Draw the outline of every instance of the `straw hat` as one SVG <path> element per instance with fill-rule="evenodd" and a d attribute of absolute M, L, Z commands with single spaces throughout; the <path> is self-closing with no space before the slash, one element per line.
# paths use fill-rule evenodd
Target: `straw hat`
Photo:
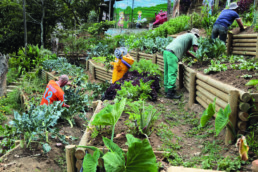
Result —
<path fill-rule="evenodd" d="M 234 3 L 230 3 L 229 8 L 230 9 L 232 9 L 233 10 L 238 8 L 239 7 L 236 2 L 232 2 Z"/>
<path fill-rule="evenodd" d="M 200 37 L 199 32 L 199 30 L 195 28 L 192 28 L 190 32 L 191 33 L 195 34 L 197 37 Z"/>

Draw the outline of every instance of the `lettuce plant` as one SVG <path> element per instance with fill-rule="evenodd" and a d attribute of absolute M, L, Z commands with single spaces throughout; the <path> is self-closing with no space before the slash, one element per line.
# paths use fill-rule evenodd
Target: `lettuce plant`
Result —
<path fill-rule="evenodd" d="M 149 142 L 147 139 L 141 140 L 132 136 L 134 135 L 129 134 L 126 135 L 127 140 L 128 150 L 127 154 L 125 155 L 122 149 L 117 145 L 107 138 L 103 137 L 103 141 L 105 145 L 110 151 L 104 154 L 97 148 L 90 146 L 77 146 L 79 147 L 88 148 L 94 151 L 93 156 L 89 154 L 86 154 L 83 161 L 83 171 L 91 172 L 95 172 L 99 163 L 100 168 L 102 165 L 104 160 L 104 167 L 106 172 L 120 171 L 131 172 L 141 172 L 144 168 L 144 171 L 153 172 L 158 171 L 155 155 Z"/>
<path fill-rule="evenodd" d="M 125 105 L 126 101 L 125 97 L 124 99 L 123 99 L 119 102 L 117 102 L 113 105 L 108 105 L 97 114 L 96 115 L 94 119 L 91 123 L 93 125 L 111 125 L 112 127 L 112 131 L 111 140 L 113 141 L 115 126 L 118 121 L 124 110 Z"/>

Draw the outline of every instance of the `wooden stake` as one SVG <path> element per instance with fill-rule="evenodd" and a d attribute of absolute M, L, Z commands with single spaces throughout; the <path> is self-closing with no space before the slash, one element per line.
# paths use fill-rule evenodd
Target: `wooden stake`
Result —
<path fill-rule="evenodd" d="M 77 172 L 79 172 L 83 164 L 83 160 L 77 160 L 76 163 Z"/>
<path fill-rule="evenodd" d="M 74 156 L 75 152 L 75 145 L 68 145 L 65 147 L 66 153 L 66 158 L 67 168 L 67 172 L 75 172 L 75 160 Z"/>
<path fill-rule="evenodd" d="M 229 31 L 228 34 L 227 47 L 227 55 L 230 55 L 231 53 L 232 42 L 233 36 L 232 32 Z"/>
<path fill-rule="evenodd" d="M 240 121 L 239 121 L 237 125 L 239 130 L 242 131 L 246 131 L 247 123 L 248 122 Z"/>
<path fill-rule="evenodd" d="M 190 108 L 194 103 L 195 101 L 195 91 L 196 87 L 195 89 L 196 85 L 195 87 L 196 77 L 196 72 L 191 72 L 190 75 L 190 80 L 189 87 L 190 85 L 189 92 L 189 104 L 188 104 Z"/>
<path fill-rule="evenodd" d="M 229 99 L 228 103 L 230 104 L 231 111 L 232 111 L 229 117 L 229 119 L 231 122 L 233 126 L 233 131 L 234 129 L 236 133 L 236 124 L 237 120 L 238 104 L 239 92 L 236 90 L 230 90 L 229 95 Z M 231 131 L 227 128 L 226 129 L 225 144 L 228 145 L 231 143 L 233 143 L 234 139 L 235 139 L 234 136 Z M 231 124 L 230 125 L 231 127 Z"/>
<path fill-rule="evenodd" d="M 246 112 L 240 112 L 239 111 L 238 116 L 242 121 L 248 121 L 249 114 Z"/>
<path fill-rule="evenodd" d="M 258 57 L 258 35 L 257 33 L 257 37 L 256 48 L 256 60 Z"/>
<path fill-rule="evenodd" d="M 157 62 L 157 54 L 153 54 L 152 59 L 152 63 L 156 64 Z"/>
<path fill-rule="evenodd" d="M 183 82 L 184 80 L 184 67 L 182 63 L 180 61 L 179 63 L 178 66 L 179 64 L 178 70 L 179 68 L 178 72 L 179 76 L 179 89 L 182 89 L 184 86 Z"/>

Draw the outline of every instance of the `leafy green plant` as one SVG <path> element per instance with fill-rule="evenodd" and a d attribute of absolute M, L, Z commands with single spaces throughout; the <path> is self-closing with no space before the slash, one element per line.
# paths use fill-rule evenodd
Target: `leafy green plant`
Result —
<path fill-rule="evenodd" d="M 141 100 L 130 103 L 128 103 L 129 107 L 127 112 L 130 116 L 129 117 L 129 121 L 126 121 L 126 125 L 128 125 L 134 132 L 135 130 L 135 134 L 143 134 L 150 135 L 151 133 L 151 128 L 153 124 L 157 119 L 160 113 L 157 112 L 157 108 L 156 110 L 152 105 L 147 106 L 145 102 Z"/>
<path fill-rule="evenodd" d="M 144 83 L 142 79 L 138 82 L 140 82 L 140 85 L 134 85 L 133 86 L 132 81 L 125 81 L 123 85 L 121 86 L 121 90 L 118 90 L 117 92 L 117 96 L 116 98 L 120 99 L 124 98 L 124 97 L 129 99 L 130 100 L 135 100 L 140 99 L 145 100 L 149 98 L 150 98 L 150 94 L 152 90 L 150 86 L 154 81 L 153 80 L 147 81 L 149 82 Z"/>
<path fill-rule="evenodd" d="M 6 124 L 4 125 L 0 125 L 0 136 L 2 139 L 0 143 L 0 156 L 4 154 L 10 149 L 14 148 L 15 146 L 15 140 L 19 137 L 17 137 L 18 135 L 15 127 L 9 126 Z"/>
<path fill-rule="evenodd" d="M 140 60 L 138 61 L 140 62 L 137 62 L 135 61 L 132 66 L 129 70 L 129 71 L 133 71 L 136 70 L 140 73 L 147 72 L 149 72 L 149 75 L 161 75 L 161 73 L 159 69 L 159 66 L 158 65 L 153 63 L 150 60 L 142 59 Z"/>
<path fill-rule="evenodd" d="M 229 104 L 225 107 L 224 111 L 222 108 L 217 112 L 215 120 L 215 128 L 216 136 L 218 136 L 221 131 L 227 126 L 228 128 L 236 138 L 235 127 L 234 129 L 233 125 L 229 119 L 229 117 L 231 113 L 231 109 Z M 209 104 L 208 108 L 205 110 L 201 118 L 201 122 L 200 127 L 202 127 L 206 125 L 209 120 L 215 113 L 215 106 L 216 98 L 215 98 L 213 103 Z"/>
<path fill-rule="evenodd" d="M 204 73 L 207 74 L 211 72 L 217 72 L 226 71 L 227 69 L 227 65 L 225 64 L 220 64 L 220 61 L 218 60 L 213 61 L 215 60 L 211 60 L 211 66 L 210 64 L 208 69 L 204 69 Z"/>
<path fill-rule="evenodd" d="M 14 119 L 9 123 L 14 127 L 15 127 L 23 140 L 27 145 L 28 148 L 30 144 L 30 143 L 35 140 L 42 138 L 39 142 L 43 145 L 43 149 L 47 151 L 50 151 L 48 143 L 48 134 L 55 131 L 53 128 L 57 123 L 58 118 L 59 119 L 64 108 L 62 108 L 60 102 L 54 102 L 53 104 L 49 105 L 45 105 L 34 107 L 36 106 L 31 105 L 31 107 L 28 112 L 29 113 L 22 113 L 21 115 L 16 111 L 14 111 Z M 21 142 L 22 146 L 23 142 Z"/>
<path fill-rule="evenodd" d="M 110 125 L 112 126 L 112 130 L 111 141 L 113 141 L 115 126 L 117 122 L 122 114 L 123 113 L 126 101 L 126 99 L 125 98 L 118 102 L 117 102 L 113 105 L 108 105 L 97 114 L 96 115 L 94 119 L 91 123 L 93 125 Z"/>
<path fill-rule="evenodd" d="M 103 141 L 105 146 L 111 151 L 104 154 L 97 148 L 89 146 L 77 146 L 91 149 L 94 151 L 93 156 L 88 154 L 85 155 L 83 165 L 83 169 L 89 171 L 95 171 L 97 168 L 99 159 L 104 165 L 105 171 L 109 172 L 116 171 L 135 172 L 139 172 L 143 169 L 150 172 L 156 172 L 158 169 L 155 155 L 149 142 L 147 139 L 141 140 L 136 138 L 129 134 L 125 135 L 127 139 L 128 151 L 125 157 L 123 150 L 117 145 L 107 138 L 103 137 Z"/>

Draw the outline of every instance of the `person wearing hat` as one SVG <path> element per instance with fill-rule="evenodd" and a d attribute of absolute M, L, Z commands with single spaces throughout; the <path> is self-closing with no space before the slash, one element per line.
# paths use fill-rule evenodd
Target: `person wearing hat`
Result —
<path fill-rule="evenodd" d="M 212 39 L 216 39 L 219 35 L 219 39 L 226 43 L 228 27 L 236 20 L 240 28 L 240 31 L 244 31 L 244 27 L 242 22 L 237 12 L 236 11 L 238 7 L 237 3 L 235 2 L 234 2 L 229 5 L 229 9 L 224 9 L 219 16 L 213 26 L 212 33 Z"/>
<path fill-rule="evenodd" d="M 63 102 L 64 100 L 64 91 L 60 88 L 66 85 L 70 85 L 70 83 L 67 75 L 61 75 L 58 81 L 50 80 L 47 86 L 41 101 L 40 105 L 47 104 L 51 104 L 55 101 L 59 101 Z M 62 106 L 65 107 L 69 108 L 70 106 L 64 103 L 63 104 Z"/>
<path fill-rule="evenodd" d="M 166 48 L 163 53 L 164 65 L 164 85 L 165 89 L 166 97 L 170 99 L 178 99 L 182 96 L 177 96 L 175 90 L 176 86 L 176 82 L 178 67 L 178 61 L 182 59 L 182 57 L 185 53 L 190 56 L 194 58 L 196 57 L 188 51 L 192 46 L 195 53 L 198 49 L 198 45 L 199 31 L 200 30 L 193 28 L 190 32 L 179 36 L 172 41 Z"/>

